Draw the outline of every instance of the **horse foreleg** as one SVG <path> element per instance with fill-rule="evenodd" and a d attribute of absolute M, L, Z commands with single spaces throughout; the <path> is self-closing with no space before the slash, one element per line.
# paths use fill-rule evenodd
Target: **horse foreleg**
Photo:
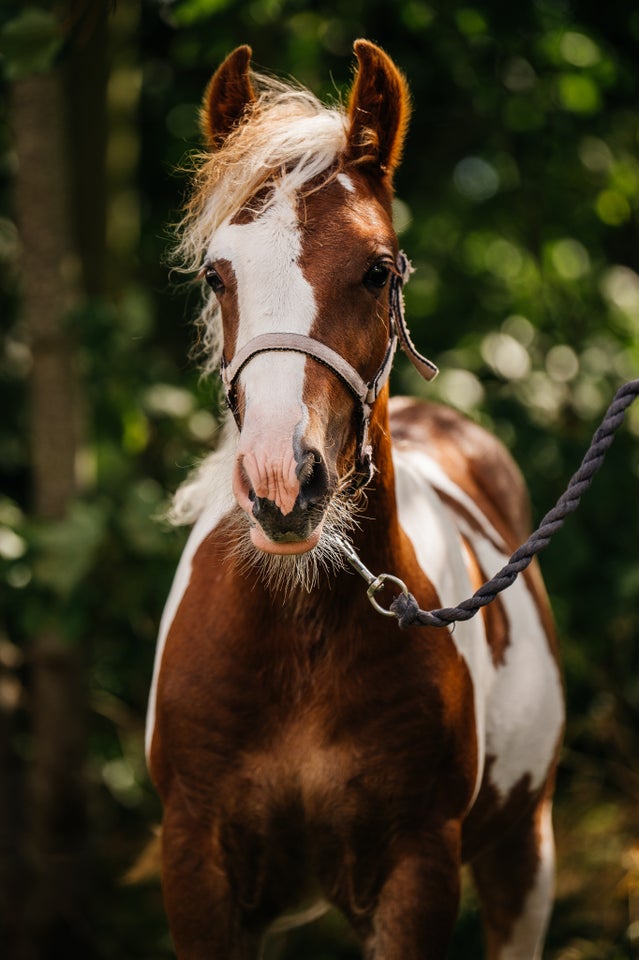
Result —
<path fill-rule="evenodd" d="M 210 826 L 198 825 L 183 810 L 169 804 L 165 808 L 162 832 L 162 874 L 163 896 L 176 954 L 179 960 L 256 960 L 260 955 L 260 937 L 247 932 L 241 922 L 241 914 L 236 903 Z"/>
<path fill-rule="evenodd" d="M 391 870 L 382 888 L 372 920 L 370 933 L 366 942 L 366 956 L 372 960 L 443 960 L 446 956 L 458 910 L 460 890 L 460 828 L 457 822 L 448 822 L 439 831 L 406 839 L 402 850 L 396 852 Z"/>
<path fill-rule="evenodd" d="M 525 820 L 520 823 L 499 842 L 480 855 L 471 865 L 481 903 L 486 935 L 488 960 L 537 960 L 541 958 L 544 938 L 552 906 L 554 887 L 554 841 L 551 817 L 551 800 L 545 797 Z"/>

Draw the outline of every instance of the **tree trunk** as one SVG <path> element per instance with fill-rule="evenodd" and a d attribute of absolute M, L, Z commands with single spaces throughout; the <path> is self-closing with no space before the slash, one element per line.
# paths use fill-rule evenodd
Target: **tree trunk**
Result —
<path fill-rule="evenodd" d="M 23 248 L 23 317 L 33 357 L 29 386 L 33 513 L 39 519 L 53 523 L 63 520 L 75 492 L 76 424 L 77 396 L 73 352 L 65 322 L 69 311 L 77 301 L 78 262 L 72 251 L 64 130 L 65 120 L 62 77 L 58 71 L 19 79 L 13 85 L 12 124 L 19 166 L 16 182 L 16 203 Z M 62 624 L 54 620 L 33 637 L 29 652 L 29 699 L 32 747 L 25 789 L 25 867 L 28 880 L 17 941 L 10 955 L 18 960 L 90 957 L 86 912 L 87 881 L 85 864 L 86 806 L 82 777 L 85 750 L 86 708 L 77 650 L 69 645 Z"/>
<path fill-rule="evenodd" d="M 19 166 L 16 182 L 16 204 L 23 249 L 23 271 L 22 311 L 33 359 L 30 380 L 30 416 L 33 510 L 41 519 L 56 520 L 63 518 L 75 490 L 75 397 L 72 353 L 65 327 L 65 319 L 77 299 L 77 259 L 72 252 L 64 139 L 64 116 L 61 75 L 57 72 L 26 76 L 13 84 L 12 124 Z"/>

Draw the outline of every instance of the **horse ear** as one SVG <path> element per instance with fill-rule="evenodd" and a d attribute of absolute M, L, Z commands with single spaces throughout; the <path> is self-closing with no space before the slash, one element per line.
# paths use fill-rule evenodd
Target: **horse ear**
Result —
<path fill-rule="evenodd" d="M 366 40 L 360 39 L 354 43 L 354 50 L 358 60 L 358 67 L 348 106 L 350 124 L 348 136 L 347 159 L 354 164 L 371 167 L 381 174 L 391 176 L 399 163 L 410 112 L 410 97 L 406 80 L 387 54 L 374 44 Z"/>
<path fill-rule="evenodd" d="M 234 50 L 224 61 L 214 74 L 208 85 L 204 98 L 200 116 L 202 130 L 209 146 L 213 150 L 219 149 L 229 134 L 240 122 L 247 106 L 255 100 L 255 93 L 250 79 L 249 66 L 252 51 L 249 46 L 243 45 Z"/>

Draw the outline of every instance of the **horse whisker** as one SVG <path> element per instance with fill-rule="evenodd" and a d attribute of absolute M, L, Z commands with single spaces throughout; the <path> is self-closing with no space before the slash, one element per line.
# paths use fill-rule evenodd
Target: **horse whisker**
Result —
<path fill-rule="evenodd" d="M 359 525 L 357 515 L 364 509 L 365 498 L 360 491 L 353 493 L 344 480 L 330 501 L 326 510 L 322 535 L 316 547 L 306 553 L 290 555 L 269 554 L 256 549 L 250 538 L 250 528 L 245 514 L 238 510 L 233 515 L 233 532 L 231 542 L 231 552 L 243 571 L 254 571 L 270 592 L 281 594 L 286 602 L 297 591 L 311 592 L 318 584 L 322 575 L 335 576 L 344 566 L 344 557 L 338 546 L 338 537 L 349 539 L 354 529 Z"/>

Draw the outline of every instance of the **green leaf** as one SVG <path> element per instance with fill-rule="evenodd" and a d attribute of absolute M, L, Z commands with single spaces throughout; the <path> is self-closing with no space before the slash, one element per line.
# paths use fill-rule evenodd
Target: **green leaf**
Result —
<path fill-rule="evenodd" d="M 4 24 L 0 32 L 0 51 L 6 63 L 6 72 L 9 78 L 14 80 L 33 73 L 45 72 L 51 69 L 61 48 L 64 38 L 58 21 L 53 13 L 36 7 L 27 7 L 18 16 Z"/>
<path fill-rule="evenodd" d="M 177 3 L 172 11 L 172 18 L 176 24 L 183 27 L 191 25 L 203 20 L 207 19 L 223 10 L 230 5 L 231 0 L 182 0 L 182 2 Z"/>
<path fill-rule="evenodd" d="M 67 517 L 60 522 L 44 525 L 35 532 L 34 539 L 35 552 L 34 573 L 37 582 L 63 598 L 67 598 L 90 570 L 96 553 L 103 539 L 106 523 L 104 511 L 100 505 L 77 502 L 72 507 Z"/>
<path fill-rule="evenodd" d="M 598 87 L 592 78 L 586 75 L 574 73 L 565 73 L 558 78 L 558 90 L 560 102 L 565 109 L 578 114 L 593 114 L 601 108 L 601 97 Z"/>

